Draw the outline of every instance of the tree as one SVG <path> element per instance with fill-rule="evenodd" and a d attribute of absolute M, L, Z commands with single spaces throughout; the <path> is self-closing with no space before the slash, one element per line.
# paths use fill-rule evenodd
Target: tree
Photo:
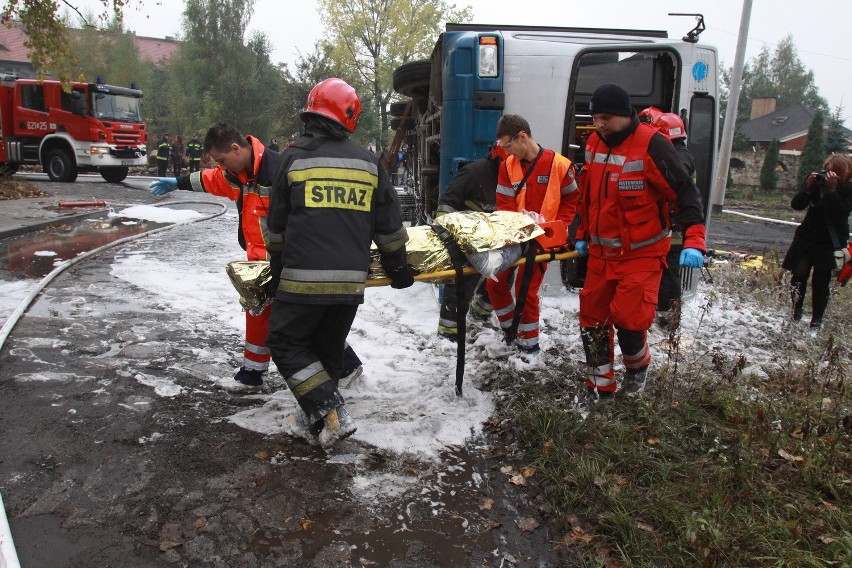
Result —
<path fill-rule="evenodd" d="M 760 174 L 760 187 L 765 191 L 771 191 L 777 188 L 778 176 L 776 170 L 779 157 L 779 143 L 777 139 L 773 139 L 768 148 L 765 155 Z"/>
<path fill-rule="evenodd" d="M 253 12 L 254 0 L 187 0 L 183 16 L 185 38 L 177 53 L 168 64 L 167 74 L 158 92 L 158 97 L 164 97 L 169 119 L 157 125 L 164 129 L 178 133 L 204 132 L 213 122 L 221 121 L 230 123 L 243 132 L 252 134 L 265 141 L 278 123 L 276 96 L 282 86 L 283 74 L 279 68 L 271 63 L 271 46 L 265 34 L 257 33 L 245 40 L 246 28 Z"/>
<path fill-rule="evenodd" d="M 134 82 L 143 90 L 148 88 L 152 73 L 152 66 L 141 59 L 132 34 L 125 32 L 121 18 L 115 18 L 102 29 L 86 24 L 81 17 L 82 29 L 69 29 L 69 46 L 78 63 L 75 74 L 78 80 L 93 81 L 96 76 L 102 76 L 108 84 L 127 86 Z M 94 17 L 86 14 L 88 21 L 94 21 Z M 103 57 L 106 52 L 110 57 Z"/>
<path fill-rule="evenodd" d="M 823 111 L 817 110 L 809 127 L 806 141 L 801 156 L 797 178 L 798 185 L 801 185 L 807 176 L 812 172 L 821 170 L 825 157 L 825 147 L 824 124 Z"/>
<path fill-rule="evenodd" d="M 375 142 L 384 146 L 388 125 L 387 107 L 394 95 L 392 88 L 392 75 L 395 68 L 404 63 L 428 57 L 445 21 L 465 22 L 471 19 L 470 6 L 459 10 L 442 0 L 353 0 L 349 2 L 334 0 L 319 0 L 319 8 L 327 33 L 330 54 L 357 82 L 352 86 L 370 91 L 371 107 L 365 110 L 375 114 L 380 130 Z"/>
<path fill-rule="evenodd" d="M 830 117 L 826 131 L 825 149 L 827 153 L 849 153 L 850 142 L 847 137 L 844 125 L 844 119 L 842 106 L 838 105 Z"/>
<path fill-rule="evenodd" d="M 828 110 L 828 103 L 819 93 L 812 70 L 805 68 L 798 55 L 792 36 L 788 35 L 770 52 L 769 46 L 764 46 L 760 53 L 749 61 L 744 68 L 740 99 L 737 111 L 738 121 L 747 121 L 750 117 L 751 105 L 754 98 L 769 97 L 777 97 L 777 108 L 783 108 L 800 102 L 812 109 Z M 726 101 L 730 85 L 732 70 L 728 69 L 722 72 L 723 97 Z"/>
<path fill-rule="evenodd" d="M 30 61 L 41 77 L 51 72 L 65 82 L 73 80 L 78 63 L 70 44 L 65 24 L 59 14 L 60 4 L 59 0 L 8 0 L 0 13 L 0 24 L 11 25 L 18 20 L 24 27 L 28 37 L 25 45 L 30 51 Z M 104 8 L 98 18 L 104 21 L 109 20 L 111 12 L 113 17 L 120 20 L 125 7 L 135 0 L 100 0 Z M 72 0 L 62 0 L 61 4 L 70 8 L 82 16 Z"/>

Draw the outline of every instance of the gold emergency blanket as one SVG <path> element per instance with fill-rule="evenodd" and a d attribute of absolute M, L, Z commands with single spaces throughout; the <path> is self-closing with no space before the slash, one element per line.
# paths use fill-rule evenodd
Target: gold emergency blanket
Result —
<path fill-rule="evenodd" d="M 435 222 L 448 230 L 464 254 L 500 249 L 508 245 L 517 244 L 531 240 L 545 233 L 529 216 L 522 213 L 503 211 L 497 211 L 492 213 L 465 211 L 451 213 L 438 217 Z M 409 241 L 406 245 L 408 263 L 420 274 L 453 269 L 449 252 L 431 227 L 426 225 L 408 228 Z M 386 277 L 379 261 L 379 253 L 374 244 L 371 250 L 371 262 L 369 278 L 382 278 Z"/>
<path fill-rule="evenodd" d="M 243 309 L 257 316 L 273 299 L 267 294 L 267 286 L 271 280 L 271 273 L 268 261 L 236 261 L 226 264 L 226 272 L 240 296 L 240 303 Z"/>

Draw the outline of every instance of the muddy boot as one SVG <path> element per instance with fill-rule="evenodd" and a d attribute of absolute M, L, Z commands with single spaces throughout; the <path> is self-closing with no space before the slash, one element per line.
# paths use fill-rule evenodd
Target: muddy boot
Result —
<path fill-rule="evenodd" d="M 300 437 L 313 446 L 320 446 L 319 433 L 324 425 L 322 421 L 312 424 L 303 410 L 298 407 L 295 413 L 287 416 L 287 421 L 290 432 L 293 436 Z"/>
<path fill-rule="evenodd" d="M 635 397 L 640 395 L 645 389 L 647 374 L 647 367 L 640 370 L 627 371 L 622 389 L 622 394 L 629 397 Z"/>
<path fill-rule="evenodd" d="M 330 448 L 338 441 L 346 438 L 352 435 L 357 429 L 353 419 L 342 405 L 327 414 L 324 418 L 324 426 L 322 430 L 319 434 L 319 441 L 321 446 L 326 449 Z"/>

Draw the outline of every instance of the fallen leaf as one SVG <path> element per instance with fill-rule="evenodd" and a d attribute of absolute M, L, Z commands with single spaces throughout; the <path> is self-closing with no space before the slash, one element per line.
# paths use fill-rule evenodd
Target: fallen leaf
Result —
<path fill-rule="evenodd" d="M 598 487 L 602 487 L 606 485 L 606 479 L 602 476 L 596 476 L 593 481 L 593 484 Z"/>
<path fill-rule="evenodd" d="M 493 506 L 494 502 L 493 500 L 494 499 L 486 498 L 481 501 L 479 506 L 480 510 L 491 510 Z"/>
<path fill-rule="evenodd" d="M 514 471 L 512 466 L 504 466 L 500 468 L 501 473 L 507 474 L 511 474 Z"/>
<path fill-rule="evenodd" d="M 512 476 L 509 480 L 509 482 L 516 485 L 523 486 L 527 485 L 526 479 L 523 475 L 519 474 Z"/>
<path fill-rule="evenodd" d="M 654 527 L 649 524 L 642 522 L 637 522 L 637 528 L 646 532 L 655 532 L 655 531 Z"/>
<path fill-rule="evenodd" d="M 182 545 L 181 543 L 173 541 L 167 540 L 161 542 L 159 546 L 160 551 L 163 552 Z"/>
<path fill-rule="evenodd" d="M 504 553 L 503 558 L 511 563 L 516 565 L 519 564 L 519 560 L 515 557 L 512 555 L 508 553 Z"/>
<path fill-rule="evenodd" d="M 778 449 L 778 455 L 784 459 L 790 462 L 797 463 L 804 461 L 804 457 L 800 456 L 794 456 L 788 452 L 783 449 Z"/>
<path fill-rule="evenodd" d="M 517 526 L 522 530 L 526 532 L 532 532 L 541 525 L 537 520 L 530 517 L 523 517 L 516 520 Z"/>
<path fill-rule="evenodd" d="M 268 452 L 264 450 L 260 450 L 262 451 L 258 451 L 255 455 L 255 457 L 261 460 L 268 460 L 270 456 L 269 452 Z"/>
<path fill-rule="evenodd" d="M 648 438 L 646 441 L 647 444 L 653 446 L 658 444 L 660 442 L 655 438 Z"/>
<path fill-rule="evenodd" d="M 570 534 L 570 539 L 574 542 L 584 542 L 590 545 L 594 540 L 594 536 L 586 531 L 580 527 L 573 527 Z"/>
<path fill-rule="evenodd" d="M 800 440 L 804 438 L 804 436 L 803 432 L 801 428 L 798 428 L 790 434 L 791 436 Z"/>
<path fill-rule="evenodd" d="M 828 535 L 820 535 L 816 538 L 824 544 L 830 544 L 836 542 L 836 540 L 830 536 Z"/>
<path fill-rule="evenodd" d="M 502 523 L 494 522 L 492 522 L 488 525 L 487 530 L 493 530 L 498 528 L 502 526 Z"/>
<path fill-rule="evenodd" d="M 536 473 L 536 468 L 527 466 L 528 467 L 523 467 L 521 470 L 521 475 L 522 475 L 526 478 L 533 477 Z"/>
<path fill-rule="evenodd" d="M 629 481 L 626 477 L 618 475 L 612 475 L 612 478 L 615 483 L 622 486 L 628 484 Z"/>
<path fill-rule="evenodd" d="M 378 562 L 368 560 L 363 558 L 360 559 L 360 564 L 363 566 L 370 566 L 378 564 L 376 563 Z"/>
<path fill-rule="evenodd" d="M 301 522 L 300 524 L 303 530 L 308 530 L 314 523 L 314 521 L 307 519 L 302 521 Z"/>
<path fill-rule="evenodd" d="M 838 510 L 837 506 L 820 498 L 820 501 L 827 509 L 832 510 Z"/>
<path fill-rule="evenodd" d="M 545 456 L 549 456 L 553 448 L 554 444 L 554 443 L 553 439 L 548 439 L 544 444 L 542 448 L 542 455 Z"/>
<path fill-rule="evenodd" d="M 199 517 L 195 522 L 194 526 L 197 529 L 203 528 L 207 523 L 207 519 L 204 517 Z"/>

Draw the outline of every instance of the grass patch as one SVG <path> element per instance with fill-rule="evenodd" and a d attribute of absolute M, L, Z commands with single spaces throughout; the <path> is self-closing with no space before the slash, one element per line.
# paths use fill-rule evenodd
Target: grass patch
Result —
<path fill-rule="evenodd" d="M 697 364 L 686 365 L 673 335 L 668 360 L 655 365 L 648 388 L 642 397 L 593 405 L 588 413 L 579 412 L 570 402 L 583 385 L 571 378 L 583 376 L 578 362 L 550 370 L 547 380 L 525 381 L 504 395 L 497 414 L 521 462 L 534 468 L 538 504 L 563 536 L 558 543 L 576 550 L 581 566 L 852 566 L 852 400 L 849 381 L 850 350 L 842 339 L 852 337 L 847 315 L 852 313 L 852 295 L 846 290 L 831 298 L 831 326 L 819 340 L 800 342 L 779 340 L 777 358 L 752 373 L 746 337 L 742 353 L 727 353 L 714 348 Z M 788 301 L 783 272 L 772 262 L 764 271 L 718 270 L 714 292 L 741 297 L 743 302 L 759 299 L 767 308 L 784 309 Z"/>

